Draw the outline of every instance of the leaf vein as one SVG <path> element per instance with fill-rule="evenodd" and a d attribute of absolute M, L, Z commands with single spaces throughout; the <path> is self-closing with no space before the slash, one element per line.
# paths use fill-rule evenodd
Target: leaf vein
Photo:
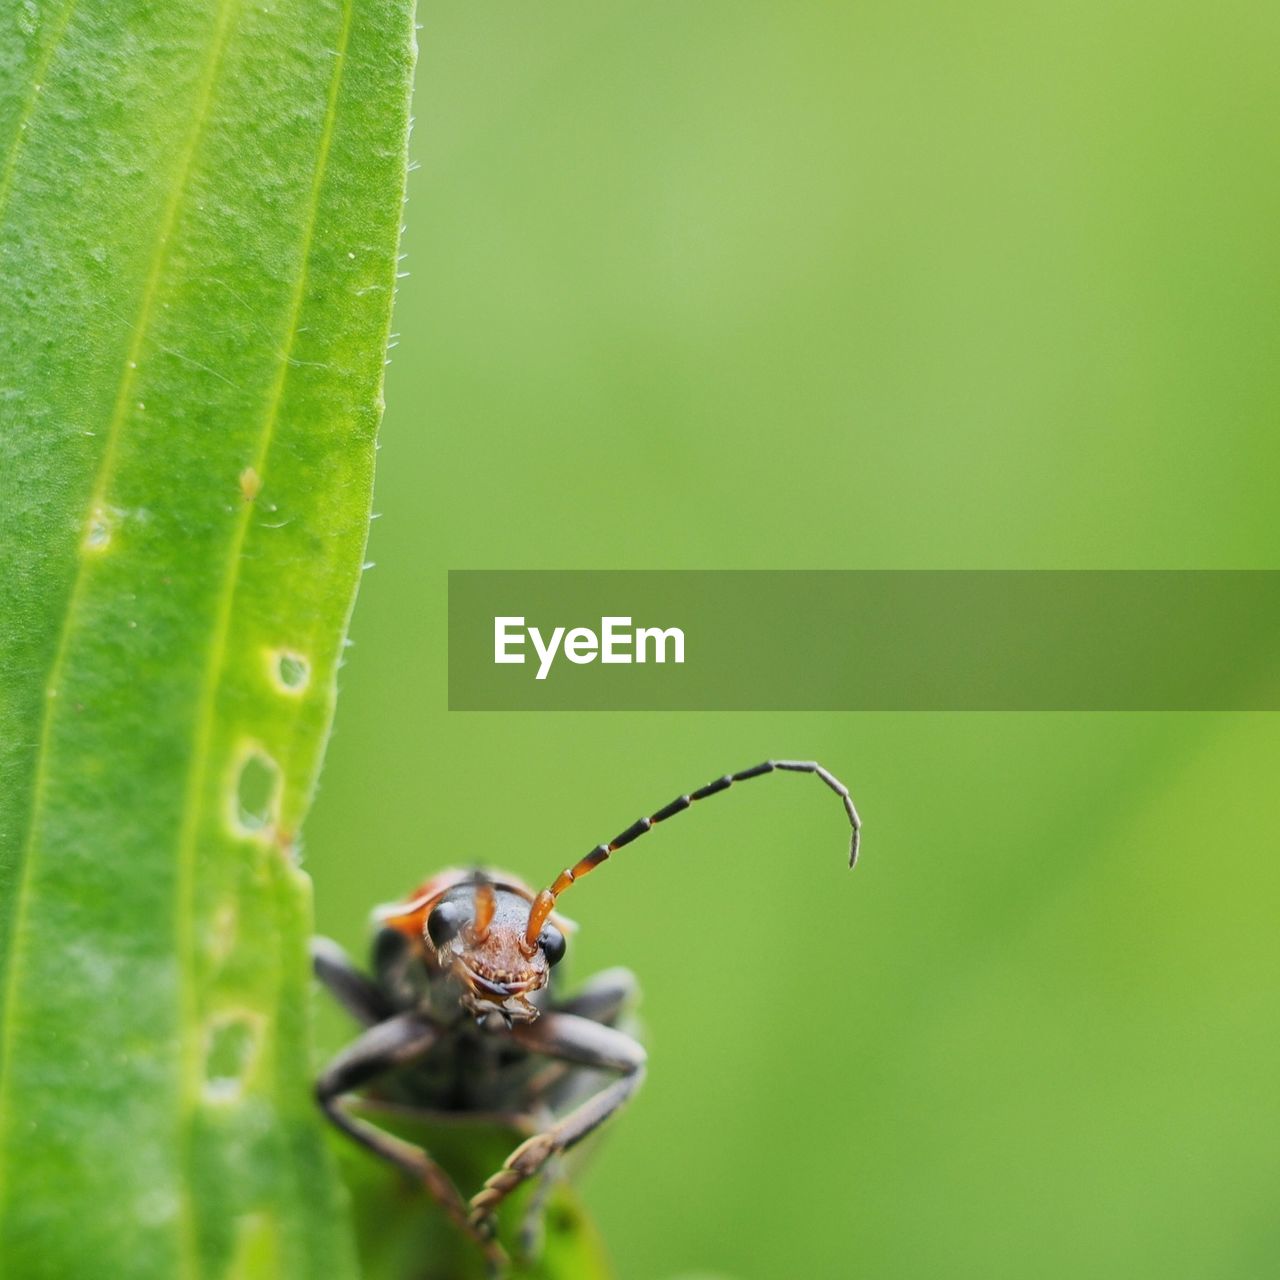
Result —
<path fill-rule="evenodd" d="M 196 727 L 195 744 L 188 776 L 178 850 L 177 954 L 183 958 L 181 1010 L 184 1088 L 187 1117 L 182 1126 L 183 1143 L 188 1143 L 193 1128 L 190 1119 L 200 1092 L 200 1038 L 197 1032 L 196 992 L 191 980 L 194 938 L 196 852 L 200 827 L 207 814 L 202 800 L 207 793 L 216 717 L 216 701 L 226 667 L 234 601 L 238 591 L 244 544 L 252 516 L 251 504 L 245 504 L 238 515 L 220 588 L 218 607 Z M 299 257 L 299 269 L 279 350 L 277 373 L 269 395 L 252 466 L 259 476 L 264 476 L 293 362 L 292 353 L 302 329 L 301 321 L 310 275 L 310 263 L 323 186 L 327 171 L 352 22 L 354 0 L 343 0 L 339 46 L 331 78 Z"/>
<path fill-rule="evenodd" d="M 74 623 L 87 587 L 86 559 L 81 555 L 62 617 L 46 687 L 32 784 L 30 813 L 14 892 L 3 1003 L 0 1007 L 0 1147 L 8 1135 L 9 1121 L 17 1109 L 8 1103 L 15 1003 L 19 988 L 21 945 L 29 904 L 32 873 L 48 776 L 57 688 L 64 670 L 75 629 Z M 100 506 L 115 468 L 117 446 L 136 372 L 136 365 L 156 300 L 160 280 L 168 260 L 167 249 L 186 195 L 196 153 L 208 121 L 213 93 L 229 39 L 232 9 L 238 9 L 238 0 L 219 0 L 214 34 L 191 119 L 191 126 L 175 172 L 173 186 L 162 216 L 139 308 L 138 319 L 123 369 L 88 510 Z M 0 1213 L 6 1197 L 5 1168 L 0 1164 Z"/>

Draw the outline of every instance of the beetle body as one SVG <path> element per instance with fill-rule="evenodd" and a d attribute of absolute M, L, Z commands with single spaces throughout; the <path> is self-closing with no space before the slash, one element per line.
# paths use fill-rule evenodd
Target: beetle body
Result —
<path fill-rule="evenodd" d="M 519 1115 L 558 1099 L 563 1090 L 549 1091 L 533 1086 L 538 1057 L 504 1032 L 557 1008 L 557 974 L 542 948 L 526 957 L 519 945 L 535 893 L 514 876 L 494 869 L 467 871 L 451 869 L 424 883 L 406 902 L 376 910 L 371 965 L 374 985 L 380 997 L 375 1007 L 357 1002 L 352 1011 L 369 1025 L 399 1014 L 418 1013 L 440 1030 L 439 1038 L 421 1058 L 394 1072 L 376 1090 L 380 1096 L 423 1111 L 456 1114 Z M 483 941 L 475 939 L 475 901 L 491 893 L 494 910 Z M 442 945 L 437 947 L 427 926 L 437 908 L 453 915 L 455 924 L 448 937 L 437 928 Z M 548 925 L 560 937 L 573 927 L 557 914 Z M 635 986 L 629 976 L 623 985 L 615 972 L 613 985 Z"/>
<path fill-rule="evenodd" d="M 618 1025 L 635 995 L 635 981 L 626 969 L 602 972 L 570 999 L 561 999 L 553 976 L 572 926 L 556 912 L 557 897 L 616 852 L 697 801 L 775 771 L 813 773 L 841 798 L 851 826 L 850 866 L 857 858 L 860 821 L 846 787 L 815 761 L 768 761 L 683 794 L 567 867 L 539 894 L 503 871 L 441 871 L 403 901 L 377 910 L 371 978 L 360 972 L 334 943 L 318 938 L 312 947 L 316 974 L 365 1029 L 359 1038 L 332 1061 L 316 1083 L 317 1100 L 331 1120 L 348 1135 L 416 1180 L 485 1254 L 495 1275 L 505 1267 L 506 1254 L 495 1238 L 495 1210 L 522 1182 L 543 1174 L 544 1189 L 561 1156 L 602 1125 L 634 1094 L 645 1074 L 645 1049 Z M 360 1113 L 362 1096 L 419 1114 L 497 1120 L 528 1136 L 468 1200 L 426 1150 L 398 1137 Z M 524 1238 L 533 1239 L 543 1195 L 533 1196 Z"/>

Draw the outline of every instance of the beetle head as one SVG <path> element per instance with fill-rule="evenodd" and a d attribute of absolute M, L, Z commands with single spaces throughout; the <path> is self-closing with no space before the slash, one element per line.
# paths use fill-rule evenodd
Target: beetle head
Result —
<path fill-rule="evenodd" d="M 432 883 L 412 902 L 382 912 L 382 922 L 412 937 L 428 963 L 452 976 L 462 990 L 461 1004 L 480 1021 L 495 1012 L 508 1024 L 532 1022 L 540 1012 L 529 997 L 547 985 L 551 970 L 565 951 L 564 920 L 547 921 L 532 946 L 525 940 L 533 893 L 517 882 L 495 880 L 481 872 L 471 872 L 442 888 Z"/>

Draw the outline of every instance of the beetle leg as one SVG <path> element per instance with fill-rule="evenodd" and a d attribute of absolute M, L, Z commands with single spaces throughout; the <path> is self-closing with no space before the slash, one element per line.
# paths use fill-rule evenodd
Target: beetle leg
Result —
<path fill-rule="evenodd" d="M 638 981 L 629 969 L 617 967 L 602 971 L 595 975 L 573 996 L 553 1006 L 555 1012 L 572 1014 L 599 1023 L 617 1027 L 621 1021 L 623 1030 L 634 1030 L 623 1017 L 635 1002 L 639 992 Z M 531 1099 L 547 1099 L 556 1104 L 574 1102 L 582 1093 L 574 1084 L 574 1064 L 562 1060 L 549 1062 L 536 1073 L 527 1086 L 527 1096 Z"/>
<path fill-rule="evenodd" d="M 540 1255 L 545 1233 L 544 1228 L 545 1209 L 551 1194 L 562 1175 L 559 1158 L 553 1157 L 544 1166 L 522 1216 L 518 1236 L 519 1256 L 523 1262 L 533 1261 Z"/>
<path fill-rule="evenodd" d="M 311 957 L 315 976 L 353 1017 L 366 1027 L 384 1021 L 394 1015 L 395 1009 L 375 982 L 358 970 L 342 947 L 328 938 L 316 937 L 311 940 Z"/>
<path fill-rule="evenodd" d="M 517 1239 L 517 1256 L 524 1265 L 535 1262 L 541 1253 L 544 1236 L 544 1221 L 546 1206 L 552 1192 L 563 1174 L 559 1157 L 551 1157 L 541 1170 L 534 1188 L 527 1201 L 521 1216 Z M 554 1113 L 543 1103 L 535 1113 L 526 1117 L 534 1126 L 529 1136 L 550 1128 L 554 1123 Z"/>
<path fill-rule="evenodd" d="M 352 1114 L 353 1091 L 393 1069 L 422 1057 L 439 1038 L 439 1030 L 416 1013 L 408 1012 L 375 1024 L 332 1060 L 316 1082 L 315 1091 L 320 1106 L 335 1125 L 367 1149 L 391 1163 L 422 1185 L 453 1221 L 481 1247 L 495 1272 L 506 1265 L 505 1250 L 469 1219 L 468 1206 L 446 1172 L 422 1148 Z"/>
<path fill-rule="evenodd" d="M 618 1072 L 619 1078 L 580 1104 L 548 1129 L 520 1144 L 470 1201 L 471 1221 L 480 1230 L 503 1200 L 519 1185 L 537 1173 L 551 1157 L 568 1150 L 600 1126 L 631 1097 L 643 1080 L 646 1056 L 642 1045 L 620 1031 L 572 1014 L 550 1013 L 536 1022 L 511 1028 L 511 1037 L 532 1052 L 593 1069 Z"/>
<path fill-rule="evenodd" d="M 629 969 L 617 967 L 602 971 L 591 978 L 578 993 L 554 1007 L 557 1012 L 572 1014 L 600 1023 L 613 1025 L 621 1013 L 635 1001 L 639 991 L 637 979 Z"/>

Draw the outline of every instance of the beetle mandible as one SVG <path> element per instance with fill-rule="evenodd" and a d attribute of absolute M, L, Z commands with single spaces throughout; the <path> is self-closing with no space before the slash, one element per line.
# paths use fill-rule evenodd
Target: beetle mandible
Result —
<path fill-rule="evenodd" d="M 657 824 L 736 783 L 780 771 L 814 774 L 841 798 L 852 829 L 849 866 L 857 860 L 861 823 L 847 787 L 816 761 L 768 760 L 680 796 L 591 851 L 537 894 L 506 872 L 446 870 L 421 885 L 408 900 L 377 910 L 371 978 L 360 972 L 333 941 L 316 938 L 312 954 L 317 977 L 366 1030 L 330 1062 L 315 1084 L 318 1102 L 337 1128 L 420 1183 L 453 1221 L 483 1250 L 493 1272 L 501 1272 L 507 1257 L 496 1237 L 494 1213 L 510 1193 L 603 1124 L 635 1093 L 645 1074 L 645 1050 L 615 1024 L 637 992 L 634 976 L 622 968 L 599 973 L 576 995 L 563 1000 L 553 989 L 552 971 L 565 952 L 567 922 L 556 913 L 557 900 L 572 884 Z M 373 1092 L 419 1114 L 502 1116 L 531 1134 L 468 1201 L 428 1152 L 355 1113 L 356 1091 L 376 1086 Z M 581 1097 L 586 1073 L 607 1072 L 616 1077 L 602 1088 Z M 531 1216 L 540 1212 L 541 1195 L 530 1206 Z"/>

